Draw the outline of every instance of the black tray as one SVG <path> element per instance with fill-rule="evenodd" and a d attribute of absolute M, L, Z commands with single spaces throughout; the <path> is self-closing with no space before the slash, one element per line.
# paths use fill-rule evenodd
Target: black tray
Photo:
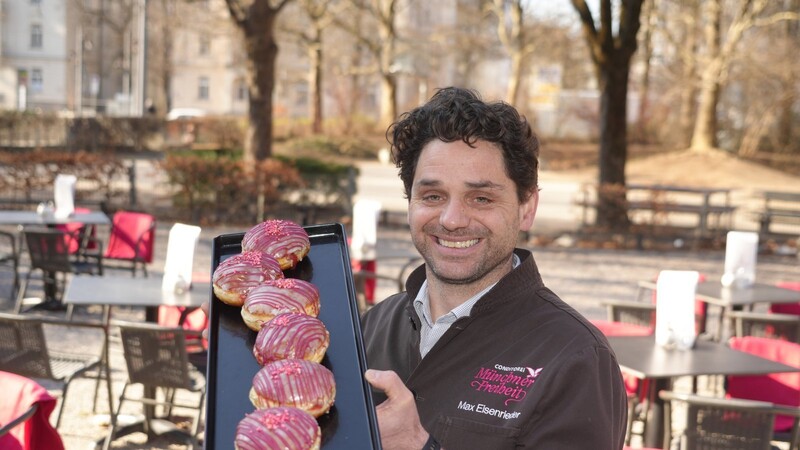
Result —
<path fill-rule="evenodd" d="M 315 284 L 320 292 L 320 318 L 330 332 L 330 345 L 322 363 L 333 372 L 336 383 L 335 403 L 330 412 L 318 419 L 322 432 L 322 448 L 330 450 L 339 449 L 380 449 L 380 441 L 374 407 L 369 386 L 362 375 L 367 367 L 345 231 L 341 224 L 323 224 L 303 227 L 310 236 L 311 248 L 309 254 L 293 270 L 284 272 L 287 277 L 304 279 Z M 248 397 L 254 375 L 260 368 L 252 353 L 256 333 L 248 329 L 242 320 L 239 308 L 223 304 L 213 294 L 210 306 L 209 351 L 205 448 L 221 450 L 234 448 L 235 429 L 240 420 L 254 409 Z M 244 233 L 218 235 L 213 241 L 212 271 L 226 258 L 241 252 L 241 243 Z"/>

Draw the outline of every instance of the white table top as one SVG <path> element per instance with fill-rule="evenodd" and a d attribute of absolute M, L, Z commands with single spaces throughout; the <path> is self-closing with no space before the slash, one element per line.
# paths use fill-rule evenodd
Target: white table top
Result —
<path fill-rule="evenodd" d="M 210 300 L 211 292 L 211 285 L 209 280 L 193 280 L 191 290 L 178 294 L 173 290 L 162 290 L 162 274 L 152 274 L 148 277 L 133 277 L 129 275 L 109 275 L 99 276 L 79 275 L 73 276 L 67 285 L 63 299 L 64 303 L 79 305 L 143 306 L 145 307 L 174 306 L 199 307 L 202 303 Z"/>
<path fill-rule="evenodd" d="M 65 218 L 58 218 L 51 214 L 46 214 L 40 215 L 34 211 L 12 210 L 0 211 L 0 225 L 53 225 L 77 222 L 87 224 L 96 224 L 103 225 L 112 223 L 109 218 L 105 213 L 99 211 L 94 211 L 87 213 L 74 213 Z"/>

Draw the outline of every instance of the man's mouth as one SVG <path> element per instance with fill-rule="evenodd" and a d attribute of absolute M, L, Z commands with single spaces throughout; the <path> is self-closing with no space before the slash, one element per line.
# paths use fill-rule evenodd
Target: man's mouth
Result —
<path fill-rule="evenodd" d="M 479 241 L 479 239 L 475 239 L 463 241 L 450 241 L 439 238 L 438 241 L 439 244 L 445 247 L 452 248 L 467 248 L 477 244 Z"/>

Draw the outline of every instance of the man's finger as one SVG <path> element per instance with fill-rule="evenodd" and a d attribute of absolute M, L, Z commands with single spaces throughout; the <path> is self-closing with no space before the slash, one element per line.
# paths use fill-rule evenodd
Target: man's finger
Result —
<path fill-rule="evenodd" d="M 385 393 L 389 401 L 393 400 L 404 392 L 409 392 L 399 377 L 394 371 L 382 371 L 370 369 L 365 372 L 365 378 L 373 387 L 382 391 Z"/>

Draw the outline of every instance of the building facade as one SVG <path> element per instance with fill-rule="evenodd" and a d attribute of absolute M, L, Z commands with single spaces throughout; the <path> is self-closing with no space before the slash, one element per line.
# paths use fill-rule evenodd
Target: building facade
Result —
<path fill-rule="evenodd" d="M 75 106 L 74 33 L 75 16 L 68 6 L 69 0 L 3 0 L 0 6 L 0 109 L 64 111 L 72 110 Z"/>

